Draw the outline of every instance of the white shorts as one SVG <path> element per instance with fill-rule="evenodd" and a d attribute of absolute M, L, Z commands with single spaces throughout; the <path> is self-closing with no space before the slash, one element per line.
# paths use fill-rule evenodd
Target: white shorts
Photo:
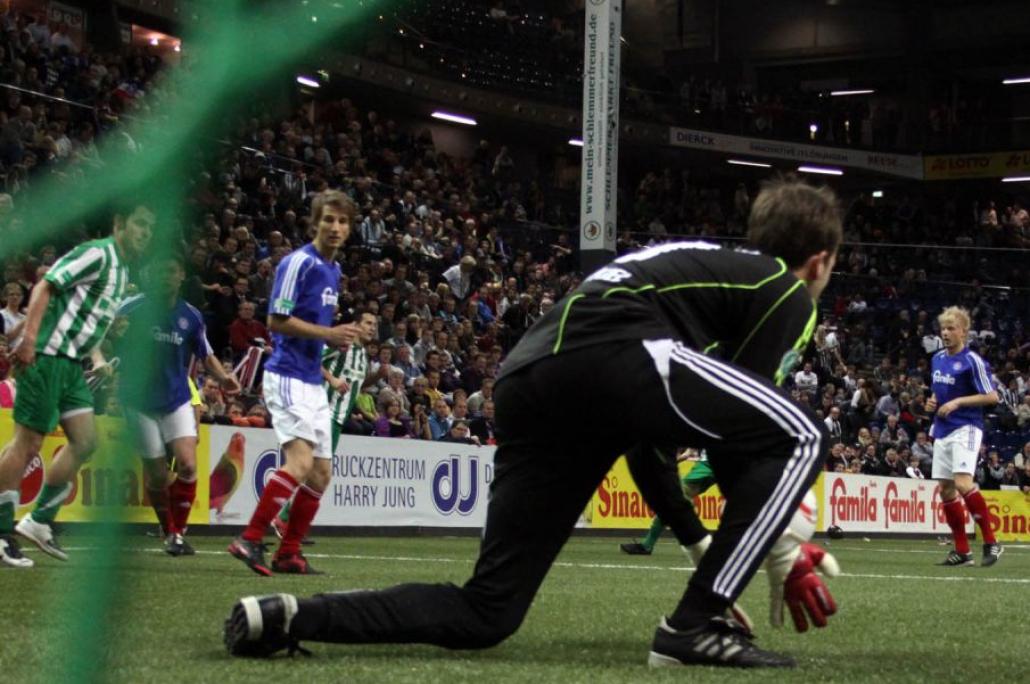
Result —
<path fill-rule="evenodd" d="M 953 479 L 955 474 L 973 474 L 976 466 L 980 447 L 982 440 L 982 429 L 970 425 L 958 428 L 944 437 L 936 438 L 933 445 L 932 478 L 937 479 Z"/>
<path fill-rule="evenodd" d="M 266 370 L 263 377 L 263 392 L 265 404 L 270 414 L 272 424 L 281 445 L 299 438 L 311 443 L 315 458 L 331 459 L 331 415 L 326 391 L 321 384 L 316 385 L 304 382 L 298 379 L 280 375 Z"/>
<path fill-rule="evenodd" d="M 154 416 L 127 409 L 124 414 L 128 427 L 135 437 L 142 455 L 146 459 L 164 458 L 166 451 L 166 445 L 177 439 L 185 437 L 197 437 L 196 418 L 193 407 L 188 401 L 169 413 Z"/>

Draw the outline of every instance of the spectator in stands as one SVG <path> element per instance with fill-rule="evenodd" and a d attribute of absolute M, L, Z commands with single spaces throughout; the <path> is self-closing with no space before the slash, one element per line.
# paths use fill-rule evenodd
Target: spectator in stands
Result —
<path fill-rule="evenodd" d="M 1023 493 L 1030 495 L 1030 462 L 1026 462 L 1024 465 L 1023 471 L 1019 471 L 1018 486 Z"/>
<path fill-rule="evenodd" d="M 905 475 L 910 478 L 915 479 L 923 479 L 926 477 L 922 470 L 919 456 L 918 456 L 913 453 L 908 457 L 908 466 L 905 470 Z"/>
<path fill-rule="evenodd" d="M 400 410 L 400 415 L 406 418 L 411 415 L 411 405 L 404 386 L 405 379 L 404 372 L 398 368 L 391 368 L 388 373 L 387 386 L 378 391 L 377 400 L 377 406 L 380 414 L 387 414 L 386 409 L 390 403 L 396 403 Z"/>
<path fill-rule="evenodd" d="M 17 283 L 7 283 L 3 289 L 5 305 L 1 312 L 3 327 L 2 331 L 6 338 L 8 347 L 13 350 L 21 342 L 21 334 L 26 314 L 21 313 L 21 305 L 24 295 L 21 286 Z"/>
<path fill-rule="evenodd" d="M 253 301 L 244 301 L 239 305 L 237 318 L 229 325 L 230 346 L 232 350 L 234 363 L 239 361 L 242 356 L 246 353 L 255 340 L 263 341 L 267 349 L 271 349 L 271 336 L 263 323 L 255 318 L 256 306 Z"/>
<path fill-rule="evenodd" d="M 831 472 L 843 472 L 847 470 L 848 462 L 844 454 L 844 445 L 838 442 L 832 445 L 830 449 L 830 453 L 827 460 L 826 469 Z"/>
<path fill-rule="evenodd" d="M 202 422 L 217 422 L 217 419 L 227 414 L 227 405 L 219 383 L 213 377 L 206 377 L 202 385 L 202 390 L 201 394 L 205 409 L 202 418 Z"/>
<path fill-rule="evenodd" d="M 382 437 L 411 438 L 412 436 L 410 420 L 401 413 L 401 407 L 398 401 L 391 399 L 382 404 L 386 408 L 375 422 L 374 435 Z"/>
<path fill-rule="evenodd" d="M 474 416 L 480 416 L 482 413 L 484 402 L 493 400 L 493 389 L 495 380 L 491 377 L 485 377 L 482 382 L 479 391 L 470 394 L 468 400 L 469 412 Z"/>
<path fill-rule="evenodd" d="M 880 465 L 878 472 L 875 474 L 891 477 L 906 477 L 906 472 L 907 464 L 901 459 L 897 450 L 893 448 L 888 448 L 884 453 L 884 458 Z"/>
<path fill-rule="evenodd" d="M 889 416 L 897 418 L 900 414 L 900 405 L 898 401 L 898 394 L 896 389 L 892 388 L 881 397 L 876 403 L 875 414 L 875 420 L 882 422 L 886 422 Z"/>
<path fill-rule="evenodd" d="M 878 453 L 876 444 L 868 444 L 862 451 L 861 459 L 862 465 L 862 473 L 867 474 L 876 475 L 881 474 L 882 466 L 882 461 Z"/>
<path fill-rule="evenodd" d="M 355 431 L 351 434 L 372 435 L 375 429 L 375 425 L 380 416 L 376 405 L 375 398 L 367 386 L 363 386 L 357 396 L 354 410 L 349 421 L 344 426 L 344 433 L 349 428 Z"/>
<path fill-rule="evenodd" d="M 424 415 L 428 418 L 433 405 L 434 398 L 428 394 L 428 380 L 423 376 L 415 379 L 409 392 L 409 400 L 413 413 L 415 406 L 421 405 L 424 410 Z"/>
<path fill-rule="evenodd" d="M 495 444 L 496 442 L 495 436 L 494 415 L 495 408 L 493 400 L 487 399 L 482 402 L 482 406 L 481 415 L 471 421 L 469 426 L 471 434 L 477 438 L 482 445 Z"/>
<path fill-rule="evenodd" d="M 429 413 L 423 404 L 419 403 L 412 405 L 412 413 L 411 428 L 413 437 L 422 440 L 432 440 L 432 435 L 429 423 Z"/>
<path fill-rule="evenodd" d="M 920 458 L 920 467 L 923 471 L 925 475 L 929 476 L 932 464 L 933 452 L 933 448 L 925 431 L 920 430 L 916 435 L 915 442 L 911 444 L 911 450 L 914 456 Z"/>
<path fill-rule="evenodd" d="M 834 405 L 830 408 L 827 416 L 824 422 L 829 432 L 831 442 L 837 444 L 841 444 L 845 441 L 843 431 L 843 429 L 839 407 Z"/>
<path fill-rule="evenodd" d="M 1022 470 L 1027 463 L 1030 463 L 1030 442 L 1026 442 L 1020 451 L 1016 453 L 1012 461 L 1018 470 Z"/>
<path fill-rule="evenodd" d="M 1011 462 L 1006 463 L 1004 472 L 1000 484 L 1003 487 L 1016 488 L 1020 488 L 1022 480 L 1021 475 L 1022 471 L 1018 471 L 1014 463 L 1010 461 Z"/>
<path fill-rule="evenodd" d="M 799 391 L 809 395 L 810 400 L 814 399 L 819 387 L 819 382 L 818 377 L 813 370 L 812 363 L 805 361 L 803 369 L 795 373 L 794 378 L 795 386 Z"/>
<path fill-rule="evenodd" d="M 477 437 L 470 435 L 469 424 L 466 420 L 455 420 L 452 424 L 449 429 L 440 439 L 440 441 L 473 445 L 479 446 L 481 445 Z"/>
<path fill-rule="evenodd" d="M 422 376 L 422 371 L 412 358 L 412 349 L 407 343 L 403 341 L 395 346 L 395 352 L 396 358 L 393 359 L 392 366 L 401 371 L 404 377 L 404 383 L 406 387 L 410 387 L 415 379 Z"/>
<path fill-rule="evenodd" d="M 437 441 L 447 434 L 453 423 L 450 408 L 442 395 L 433 401 L 433 410 L 432 414 L 429 418 L 429 426 L 432 440 Z"/>
<path fill-rule="evenodd" d="M 893 448 L 897 450 L 907 446 L 909 442 L 909 437 L 905 429 L 901 426 L 898 415 L 887 415 L 886 424 L 882 430 L 879 437 L 879 443 L 882 448 Z"/>
<path fill-rule="evenodd" d="M 453 296 L 458 300 L 463 300 L 472 292 L 472 275 L 476 268 L 477 263 L 474 257 L 470 255 L 462 256 L 460 262 L 446 270 L 443 274 L 443 278 L 446 282 Z"/>
<path fill-rule="evenodd" d="M 988 460 L 985 469 L 985 476 L 982 488 L 988 490 L 998 490 L 1001 484 L 1004 474 L 1005 464 L 1001 462 L 999 452 L 994 449 L 990 449 L 988 455 Z"/>

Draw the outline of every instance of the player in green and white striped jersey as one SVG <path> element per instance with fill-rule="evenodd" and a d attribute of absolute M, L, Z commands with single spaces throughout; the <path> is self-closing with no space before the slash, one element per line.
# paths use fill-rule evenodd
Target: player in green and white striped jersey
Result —
<path fill-rule="evenodd" d="M 96 445 L 93 398 L 85 380 L 82 362 L 92 356 L 96 373 L 110 372 L 97 350 L 113 321 L 128 284 L 128 264 L 140 258 L 149 246 L 156 217 L 152 210 L 143 205 L 130 206 L 115 213 L 113 236 L 84 243 L 60 258 L 33 289 L 29 301 L 22 340 L 15 352 L 18 393 L 14 406 L 15 433 L 0 459 L 0 562 L 17 567 L 32 567 L 32 561 L 22 556 L 11 534 L 14 530 L 57 559 L 66 560 L 67 555 L 54 540 L 50 525 L 70 490 L 80 465 L 88 459 Z M 13 521 L 22 474 L 32 456 L 40 451 L 44 435 L 54 430 L 59 422 L 69 442 L 50 465 L 35 510 L 14 528 Z"/>
<path fill-rule="evenodd" d="M 376 378 L 367 378 L 368 365 L 368 355 L 365 346 L 374 339 L 378 330 L 378 317 L 369 311 L 361 311 L 355 316 L 359 329 L 357 342 L 341 348 L 324 347 L 322 359 L 322 373 L 331 413 L 331 449 L 335 455 L 342 429 L 354 409 L 358 395 L 365 386 L 374 382 Z M 273 521 L 273 527 L 278 535 L 284 533 L 292 503 L 288 502 Z"/>
<path fill-rule="evenodd" d="M 378 327 L 377 315 L 367 311 L 363 311 L 358 314 L 359 337 L 355 343 L 343 348 L 332 349 L 327 346 L 323 353 L 322 363 L 324 383 L 328 396 L 332 418 L 332 448 L 335 453 L 342 427 L 353 412 L 359 392 L 371 382 L 366 378 L 369 364 L 365 345 L 375 339 Z"/>

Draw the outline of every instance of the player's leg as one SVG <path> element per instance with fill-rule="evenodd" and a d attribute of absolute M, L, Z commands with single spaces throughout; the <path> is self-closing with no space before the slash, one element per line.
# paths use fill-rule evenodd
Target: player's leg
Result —
<path fill-rule="evenodd" d="M 158 421 L 154 418 L 126 407 L 124 414 L 127 429 L 132 436 L 143 461 L 144 486 L 151 506 L 159 523 L 162 539 L 166 538 L 170 530 L 169 507 L 169 487 L 171 480 L 171 473 L 168 466 L 165 446 Z"/>
<path fill-rule="evenodd" d="M 653 664 L 692 663 L 727 663 L 778 666 L 793 664 L 790 659 L 757 650 L 740 635 L 717 620 L 741 594 L 788 523 L 823 466 L 828 451 L 825 426 L 812 413 L 797 406 L 784 392 L 765 379 L 667 340 L 644 342 L 653 367 L 662 379 L 659 387 L 641 387 L 631 416 L 634 426 L 646 435 L 662 436 L 664 440 L 707 447 L 710 463 L 726 501 L 720 525 L 676 609 L 658 628 L 652 653 Z M 713 655 L 698 645 L 707 640 L 720 646 Z"/>
<path fill-rule="evenodd" d="M 953 434 L 935 439 L 933 446 L 932 477 L 938 481 L 942 507 L 946 521 L 950 529 L 953 542 L 953 548 L 941 564 L 947 566 L 962 566 L 974 564 L 965 527 L 965 507 L 954 483 L 954 469 L 956 436 Z"/>
<path fill-rule="evenodd" d="M 281 540 L 285 535 L 287 530 L 290 517 L 290 513 L 293 503 L 293 498 L 283 506 L 279 514 L 273 520 L 273 528 L 277 535 Z M 339 442 L 342 426 L 334 420 L 331 423 L 331 453 L 335 454 Z M 302 544 L 310 543 L 313 544 L 313 541 L 306 541 L 302 539 Z"/>
<path fill-rule="evenodd" d="M 708 532 L 701 524 L 691 503 L 684 495 L 675 458 L 675 450 L 670 447 L 658 447 L 648 444 L 638 444 L 628 451 L 626 457 L 630 472 L 636 485 L 657 515 L 648 536 L 640 543 L 649 553 L 661 532 L 661 527 L 668 524 L 682 547 L 688 548 L 700 542 L 708 536 Z M 657 526 L 657 534 L 652 534 Z"/>
<path fill-rule="evenodd" d="M 12 440 L 6 445 L 0 457 L 0 564 L 20 568 L 31 568 L 35 563 L 22 554 L 14 535 L 15 528 L 14 519 L 20 499 L 20 484 L 25 470 L 34 454 L 40 453 L 44 434 L 16 422 Z"/>
<path fill-rule="evenodd" d="M 990 518 L 984 498 L 973 478 L 973 474 L 982 438 L 982 430 L 973 426 L 966 426 L 959 431 L 965 435 L 952 446 L 953 454 L 962 453 L 959 457 L 953 459 L 953 473 L 954 487 L 980 531 L 983 542 L 983 551 L 982 564 L 987 567 L 996 563 L 1004 549 L 997 541 L 990 523 Z"/>
<path fill-rule="evenodd" d="M 195 550 L 183 539 L 188 523 L 188 519 L 196 495 L 197 479 L 196 457 L 197 441 L 197 434 L 192 405 L 186 403 L 172 412 L 161 417 L 159 422 L 163 442 L 168 445 L 174 460 L 176 477 L 168 487 L 169 509 L 169 534 L 166 540 L 166 551 L 172 556 L 193 555 Z"/>
<path fill-rule="evenodd" d="M 315 442 L 312 450 L 313 462 L 309 474 L 296 491 L 290 506 L 289 520 L 279 548 L 273 561 L 273 571 L 302 574 L 316 574 L 301 552 L 301 545 L 309 530 L 320 505 L 321 498 L 330 481 L 332 456 L 335 451 L 332 426 L 333 422 L 324 390 L 320 386 L 306 385 L 298 404 L 304 406 L 303 412 L 315 433 Z"/>
<path fill-rule="evenodd" d="M 544 373 L 543 362 L 499 383 L 496 391 L 498 447 L 480 553 L 472 578 L 461 587 L 451 584 L 404 584 L 385 590 L 318 595 L 298 602 L 291 596 L 261 598 L 249 597 L 237 604 L 225 632 L 231 653 L 265 654 L 288 646 L 291 639 L 347 643 L 429 643 L 451 648 L 484 648 L 502 641 L 518 629 L 543 579 L 587 502 L 625 442 L 629 433 L 605 435 L 606 441 L 580 431 L 568 431 L 554 425 L 545 400 L 559 381 Z M 290 613 L 292 620 L 289 635 L 264 632 L 259 639 L 248 638 L 247 611 L 273 614 Z M 600 391 L 617 391 L 609 384 L 600 388 L 598 403 L 613 411 L 619 400 Z M 548 363 L 547 367 L 577 366 L 581 378 L 596 364 L 577 365 L 565 356 L 560 362 Z M 592 416 L 585 405 L 582 416 L 570 411 L 570 425 L 585 425 Z M 618 421 L 604 421 L 611 431 Z M 573 397 L 572 403 L 586 403 Z"/>
<path fill-rule="evenodd" d="M 45 475 L 43 487 L 33 512 L 18 523 L 17 532 L 37 545 L 43 551 L 60 560 L 67 560 L 67 554 L 57 543 L 51 526 L 74 485 L 74 481 L 82 464 L 89 460 L 96 449 L 97 439 L 93 407 L 80 406 L 63 411 L 59 422 L 68 442 L 54 457 Z M 88 401 L 93 401 L 90 395 Z"/>
<path fill-rule="evenodd" d="M 318 441 L 310 416 L 306 413 L 303 402 L 304 382 L 266 371 L 263 380 L 263 395 L 286 461 L 284 465 L 270 476 L 257 505 L 244 532 L 231 543 L 227 550 L 260 575 L 269 576 L 273 573 L 264 560 L 263 541 L 264 535 L 271 521 L 309 475 L 314 465 L 314 448 Z"/>
<path fill-rule="evenodd" d="M 23 556 L 12 534 L 15 530 L 14 517 L 20 498 L 20 484 L 26 468 L 35 454 L 41 453 L 44 435 L 52 431 L 57 425 L 59 416 L 58 404 L 60 392 L 56 375 L 58 369 L 52 357 L 38 356 L 32 365 L 22 369 L 18 376 L 18 391 L 15 399 L 14 414 L 15 429 L 13 438 L 0 457 L 0 563 L 15 567 L 32 567 L 33 561 Z"/>

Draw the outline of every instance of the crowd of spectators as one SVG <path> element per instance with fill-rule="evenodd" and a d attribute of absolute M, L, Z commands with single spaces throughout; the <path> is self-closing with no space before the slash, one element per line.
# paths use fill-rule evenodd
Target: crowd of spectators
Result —
<path fill-rule="evenodd" d="M 36 175 L 55 173 L 79 178 L 105 167 L 95 140 L 138 111 L 151 82 L 162 66 L 161 57 L 133 50 L 99 53 L 88 43 L 76 45 L 64 24 L 48 23 L 42 13 L 37 16 L 10 11 L 0 18 L 0 102 L 0 183 L 6 196 L 0 197 L 0 212 L 9 212 L 19 193 L 27 189 Z M 131 148 L 137 145 L 123 127 L 118 127 L 118 141 Z M 50 98 L 38 97 L 32 93 L 45 94 Z"/>
<path fill-rule="evenodd" d="M 504 356 L 534 322 L 578 283 L 576 246 L 568 229 L 539 228 L 525 220 L 552 214 L 547 191 L 531 178 L 518 178 L 503 146 L 484 141 L 470 158 L 455 158 L 438 151 L 428 130 L 408 126 L 347 99 L 302 104 L 290 115 L 276 119 L 266 113 L 240 122 L 225 153 L 196 176 L 189 200 L 194 220 L 183 237 L 188 275 L 182 295 L 205 313 L 211 343 L 224 361 L 237 367 L 270 341 L 264 321 L 274 269 L 285 254 L 307 241 L 310 197 L 328 188 L 341 188 L 353 198 L 360 212 L 342 254 L 341 311 L 369 309 L 379 317 L 379 333 L 368 347 L 371 371 L 345 427 L 348 433 L 489 443 L 493 440 L 493 382 Z M 1004 406 L 992 414 L 984 458 L 990 463 L 992 448 L 1018 472 L 1025 459 L 1030 403 L 1027 393 L 1030 347 L 1024 334 L 1027 294 L 983 285 L 1025 277 L 1025 263 L 993 260 L 984 274 L 975 250 L 898 251 L 889 241 L 978 241 L 986 230 L 947 205 L 926 212 L 915 198 L 884 205 L 861 197 L 848 210 L 845 227 L 849 241 L 840 254 L 838 275 L 824 299 L 826 317 L 818 332 L 816 349 L 790 388 L 796 398 L 836 423 L 832 468 L 888 473 L 925 472 L 927 354 L 937 349 L 934 315 L 944 304 L 963 304 L 971 310 L 977 325 L 970 342 L 988 359 L 1006 392 Z M 62 119 L 63 102 L 38 98 L 26 100 L 25 134 L 14 135 L 10 170 L 40 149 L 38 131 L 58 121 L 99 131 L 112 127 L 123 111 L 138 107 L 158 64 L 148 56 L 96 56 L 87 48 L 76 51 L 52 41 L 43 62 L 49 84 L 35 89 L 54 95 L 76 83 L 76 95 L 95 107 Z M 739 240 L 754 189 L 741 184 L 726 190 L 693 181 L 689 173 L 663 170 L 633 181 L 632 228 L 619 236 L 620 252 L 683 234 Z M 11 256 L 4 265 L 4 329 L 14 338 L 27 291 L 59 252 L 52 244 L 29 256 Z M 216 383 L 200 377 L 205 421 L 267 426 L 267 417 L 255 381 L 241 397 L 223 397 Z M 23 186 L 44 175 L 67 174 L 102 161 L 91 140 L 73 142 L 64 162 L 35 163 L 4 201 L 14 204 Z M 19 74 L 18 56 L 42 50 L 27 45 L 28 29 L 5 34 L 4 73 Z M 944 280 L 971 284 L 949 292 L 936 285 Z M 133 73 L 132 97 L 119 95 Z M 113 398 L 105 408 L 118 412 Z"/>

